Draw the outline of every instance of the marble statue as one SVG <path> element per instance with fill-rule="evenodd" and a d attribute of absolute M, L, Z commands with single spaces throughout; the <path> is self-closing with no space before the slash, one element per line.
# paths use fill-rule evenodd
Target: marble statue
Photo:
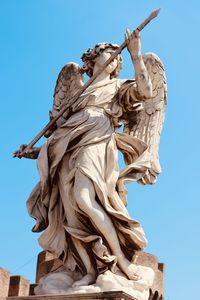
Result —
<path fill-rule="evenodd" d="M 159 162 L 158 151 L 160 136 L 164 118 L 166 102 L 166 83 L 163 65 L 159 58 L 153 53 L 141 54 L 140 32 L 136 30 L 132 33 L 127 30 L 125 37 L 135 73 L 134 79 L 129 80 L 117 79 L 122 65 L 122 58 L 120 54 L 106 68 L 85 91 L 80 97 L 79 103 L 74 102 L 66 112 L 46 134 L 47 140 L 41 148 L 34 147 L 22 155 L 19 150 L 14 155 L 20 157 L 37 158 L 40 177 L 40 181 L 33 190 L 27 202 L 27 207 L 30 214 L 36 221 L 33 232 L 43 232 L 39 239 L 39 243 L 44 250 L 48 250 L 63 261 L 63 268 L 45 276 L 36 290 L 36 294 L 49 293 L 65 293 L 69 291 L 89 291 L 91 285 L 94 291 L 102 290 L 104 285 L 111 289 L 121 279 L 122 284 L 140 294 L 136 299 L 148 299 L 147 291 L 153 277 L 153 271 L 134 265 L 134 257 L 137 251 L 142 251 L 147 244 L 147 239 L 141 225 L 128 214 L 126 196 L 127 192 L 124 185 L 129 182 L 137 182 L 143 185 L 155 183 L 157 177 L 161 170 Z M 64 66 L 58 77 L 55 89 L 53 107 L 50 115 L 51 119 L 55 117 L 62 107 L 83 85 L 83 72 L 91 78 L 118 47 L 118 45 L 109 43 L 99 43 L 93 48 L 88 49 L 82 56 L 83 68 L 73 62 Z M 126 166 L 123 171 L 118 169 L 118 150 L 122 152 Z M 123 131 L 117 130 L 123 125 Z M 22 144 L 21 151 L 26 146 Z M 53 283 L 52 290 L 49 282 Z"/>

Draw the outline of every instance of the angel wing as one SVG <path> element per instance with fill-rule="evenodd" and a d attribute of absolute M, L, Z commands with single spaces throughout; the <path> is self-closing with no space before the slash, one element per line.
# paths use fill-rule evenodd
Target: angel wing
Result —
<path fill-rule="evenodd" d="M 83 81 L 83 73 L 81 67 L 77 64 L 72 62 L 65 65 L 60 72 L 57 79 L 55 88 L 54 93 L 54 98 L 52 111 L 53 115 L 55 117 L 60 110 L 77 92 L 84 84 Z M 65 122 L 68 115 L 68 111 L 66 111 L 57 121 L 57 125 L 60 126 Z"/>
<path fill-rule="evenodd" d="M 166 103 L 166 78 L 164 68 L 162 63 L 158 56 L 153 53 L 148 53 L 143 56 L 144 62 L 152 82 L 153 93 L 153 97 L 150 99 L 132 101 L 134 102 L 132 104 L 130 100 L 127 100 L 129 107 L 131 104 L 134 109 L 129 108 L 126 114 L 126 123 L 124 127 L 124 131 L 127 132 L 134 137 L 141 140 L 147 144 L 147 148 L 148 156 L 150 163 L 151 167 L 147 170 L 142 178 L 138 180 L 139 183 L 144 184 L 151 184 L 155 183 L 158 175 L 161 171 L 161 168 L 159 160 L 159 147 L 160 137 L 163 125 L 165 115 Z M 132 89 L 132 99 L 138 99 L 137 89 Z M 127 96 L 130 97 L 130 92 Z"/>

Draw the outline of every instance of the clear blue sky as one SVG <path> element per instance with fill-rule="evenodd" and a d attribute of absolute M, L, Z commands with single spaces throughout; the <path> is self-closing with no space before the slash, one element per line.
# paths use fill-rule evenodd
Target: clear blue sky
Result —
<path fill-rule="evenodd" d="M 166 300 L 180 300 L 196 299 L 199 294 L 200 270 L 200 223 L 199 216 L 200 204 L 199 163 L 200 147 L 199 120 L 200 104 L 199 97 L 200 39 L 199 35 L 200 23 L 200 2 L 193 0 L 187 2 L 172 0 L 167 1 L 103 0 L 99 1 L 35 0 L 0 0 L 0 44 L 1 120 L 1 140 L 0 155 L 1 177 L 0 240 L 0 265 L 14 274 L 22 274 L 33 282 L 37 255 L 40 249 L 37 243 L 37 235 L 30 232 L 34 222 L 27 214 L 25 204 L 27 197 L 38 180 L 38 176 L 35 161 L 12 159 L 12 153 L 20 144 L 29 142 L 48 120 L 48 112 L 51 107 L 53 91 L 58 73 L 64 64 L 71 60 L 81 64 L 80 57 L 83 51 L 101 41 L 121 43 L 126 28 L 134 29 L 153 10 L 161 6 L 160 15 L 142 32 L 142 46 L 143 52 L 151 51 L 157 53 L 165 64 L 168 81 L 168 104 L 166 120 L 161 140 L 160 155 L 163 172 L 160 176 L 156 185 L 143 187 L 136 184 L 128 185 L 129 210 L 132 216 L 141 221 L 149 241 L 146 251 L 155 254 L 166 266 Z M 124 50 L 124 68 L 120 78 L 132 78 L 133 69 L 128 54 Z"/>

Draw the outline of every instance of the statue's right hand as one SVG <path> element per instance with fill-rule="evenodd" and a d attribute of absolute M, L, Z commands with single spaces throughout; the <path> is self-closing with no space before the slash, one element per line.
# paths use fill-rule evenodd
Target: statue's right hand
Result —
<path fill-rule="evenodd" d="M 24 153 L 24 149 L 28 146 L 25 144 L 24 144 L 20 145 L 20 146 L 19 150 L 18 150 L 13 153 L 13 157 L 15 157 L 22 158 Z"/>
<path fill-rule="evenodd" d="M 20 150 L 18 150 L 13 153 L 13 157 L 23 158 L 22 157 L 33 159 L 36 159 L 38 156 L 40 149 L 41 148 L 36 148 L 36 147 L 28 149 L 27 148 L 26 150 L 27 146 L 26 144 L 22 144 L 19 149 Z"/>

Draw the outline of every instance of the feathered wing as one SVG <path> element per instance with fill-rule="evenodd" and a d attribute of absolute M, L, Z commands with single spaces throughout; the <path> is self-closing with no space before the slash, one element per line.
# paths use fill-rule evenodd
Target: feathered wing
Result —
<path fill-rule="evenodd" d="M 72 98 L 83 85 L 82 75 L 83 73 L 81 67 L 77 64 L 72 62 L 65 65 L 59 73 L 54 92 L 54 98 L 52 112 L 55 117 L 62 107 L 66 105 L 68 101 Z M 65 122 L 68 114 L 68 110 L 57 120 L 57 125 L 60 126 Z"/>
<path fill-rule="evenodd" d="M 148 53 L 142 56 L 152 82 L 153 92 L 153 97 L 149 99 L 140 99 L 137 90 L 136 83 L 133 81 L 124 86 L 124 91 L 122 91 L 123 96 L 121 100 L 125 109 L 125 122 L 124 131 L 130 135 L 130 137 L 134 138 L 146 144 L 147 148 L 145 158 L 147 162 L 148 159 L 148 165 L 141 177 L 137 181 L 142 184 L 151 184 L 156 182 L 157 175 L 161 172 L 161 169 L 159 161 L 159 143 L 165 115 L 166 101 L 166 78 L 164 68 L 162 63 L 158 56 L 152 53 Z M 130 88 L 131 84 L 133 88 Z"/>

